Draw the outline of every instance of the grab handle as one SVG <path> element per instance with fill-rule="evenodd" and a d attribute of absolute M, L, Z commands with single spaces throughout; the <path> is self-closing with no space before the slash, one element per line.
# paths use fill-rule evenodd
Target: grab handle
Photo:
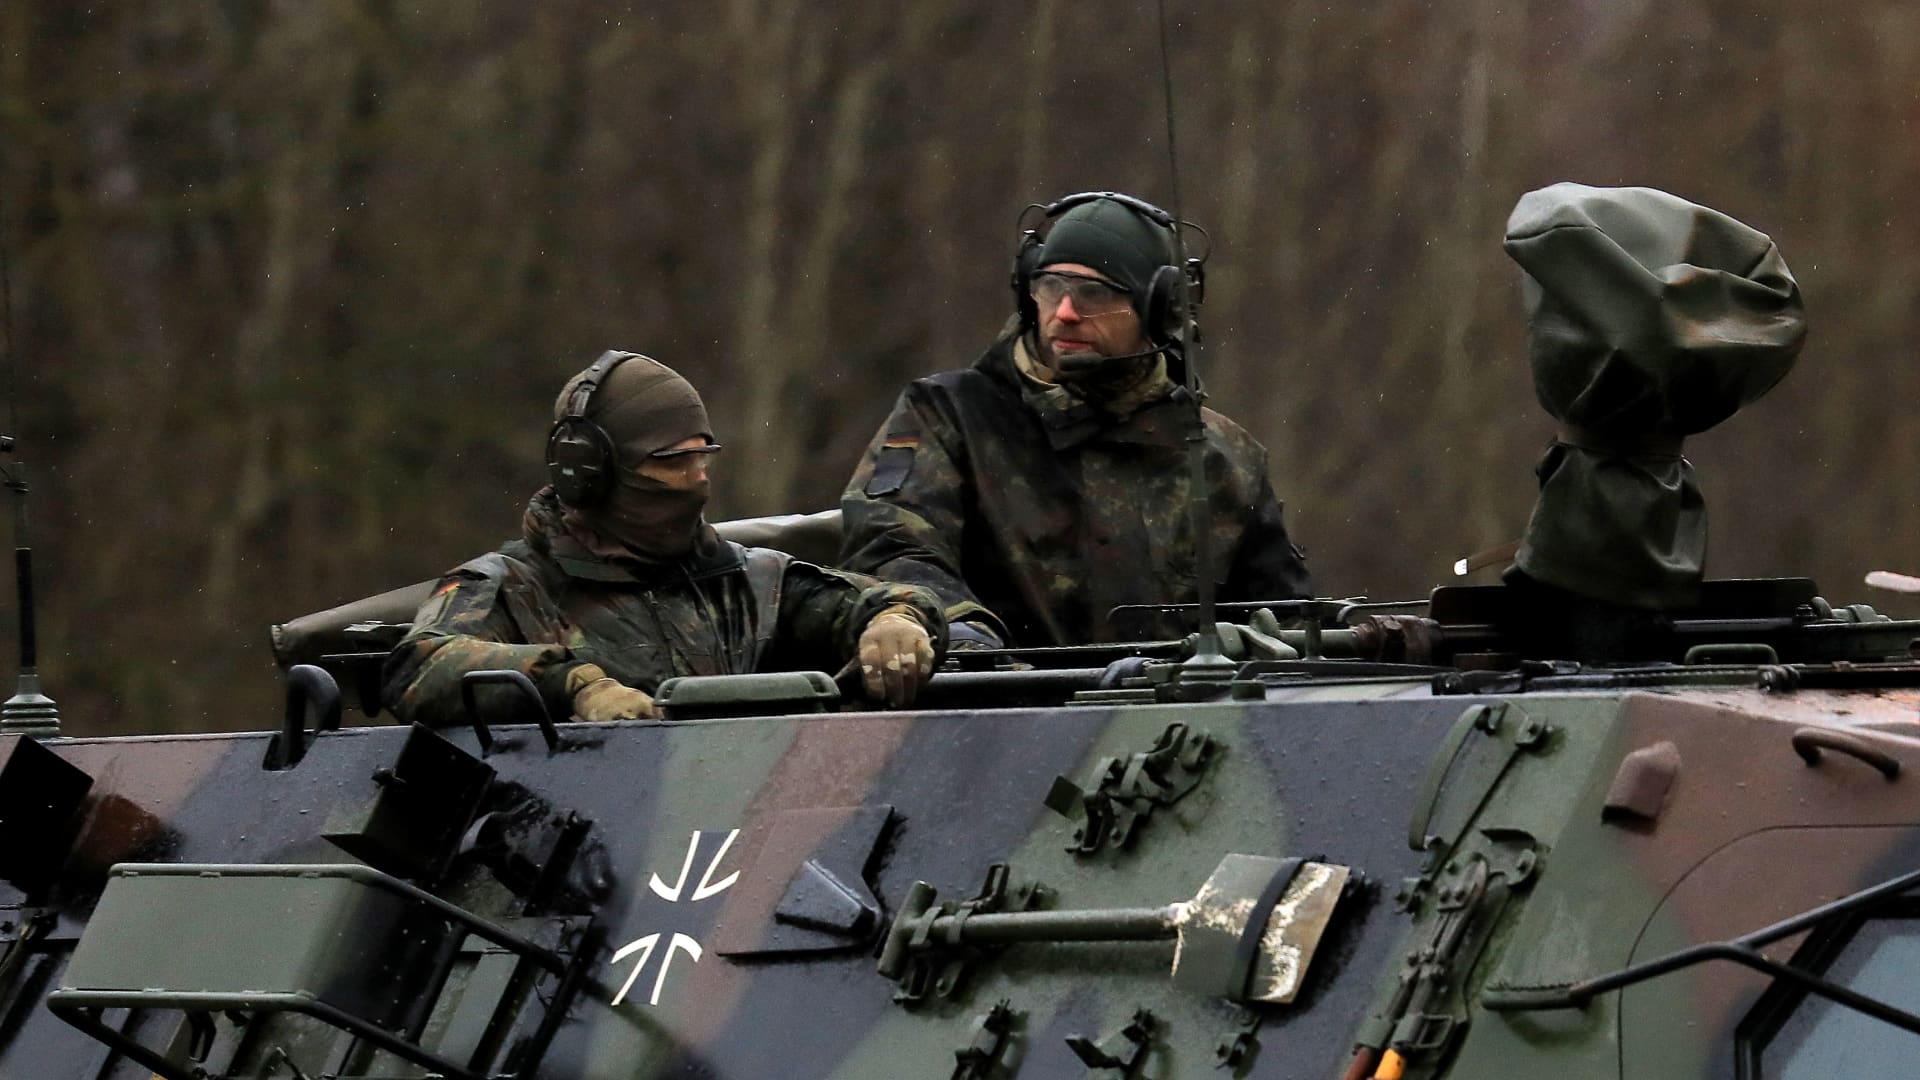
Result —
<path fill-rule="evenodd" d="M 1832 751 L 1858 760 L 1877 770 L 1889 781 L 1897 779 L 1901 771 L 1901 762 L 1889 753 L 1856 734 L 1825 728 L 1806 727 L 1795 730 L 1791 737 L 1792 746 L 1809 767 L 1819 764 L 1823 751 Z"/>
<path fill-rule="evenodd" d="M 515 688 L 518 697 L 525 699 L 532 709 L 537 723 L 550 752 L 558 750 L 561 742 L 559 733 L 549 713 L 544 699 L 531 679 L 521 671 L 501 669 L 469 672 L 462 676 L 461 689 L 464 706 L 483 755 L 491 750 L 494 740 L 489 726 L 483 718 L 477 704 L 476 693 L 479 686 L 504 684 Z"/>

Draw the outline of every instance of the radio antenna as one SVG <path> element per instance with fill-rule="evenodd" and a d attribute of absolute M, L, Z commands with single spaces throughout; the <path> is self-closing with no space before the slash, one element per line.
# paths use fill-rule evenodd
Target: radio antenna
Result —
<path fill-rule="evenodd" d="M 1200 346 L 1197 307 L 1184 233 L 1175 129 L 1175 114 L 1166 0 L 1156 0 L 1163 83 L 1163 99 L 1170 178 L 1170 202 L 1179 279 L 1176 296 L 1182 322 L 1181 352 L 1184 362 L 1184 387 L 1193 410 L 1187 435 L 1189 486 L 1188 512 L 1195 548 L 1198 624 L 1195 654 L 1182 665 L 1182 676 L 1199 681 L 1227 681 L 1238 667 L 1222 653 L 1216 617 L 1216 596 L 1212 541 L 1205 477 L 1206 428 L 1203 410 L 1203 394 L 1197 374 Z"/>
<path fill-rule="evenodd" d="M 0 481 L 13 494 L 15 505 L 15 573 L 18 616 L 19 668 L 15 694 L 0 706 L 0 734 L 16 734 L 39 737 L 60 736 L 59 714 L 55 702 L 41 691 L 37 667 L 37 649 L 27 497 L 29 493 L 23 464 L 11 458 L 16 442 L 13 434 L 0 434 Z M 19 389 L 15 336 L 12 313 L 5 172 L 0 171 L 0 336 L 4 336 L 9 404 L 7 424 L 9 432 L 18 432 Z"/>

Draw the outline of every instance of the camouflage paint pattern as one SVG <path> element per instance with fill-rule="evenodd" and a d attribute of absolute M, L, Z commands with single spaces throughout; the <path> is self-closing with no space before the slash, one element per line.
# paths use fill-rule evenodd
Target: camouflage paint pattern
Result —
<path fill-rule="evenodd" d="M 1532 895 L 1473 981 L 1487 989 L 1561 986 L 1628 967 L 1695 944 L 1729 940 L 1920 867 L 1920 801 L 1913 798 L 1911 771 L 1920 758 L 1920 713 L 1912 690 L 1879 690 L 1776 693 L 1748 690 L 1589 698 L 1580 723 L 1562 723 L 1538 767 L 1518 772 L 1490 798 L 1475 827 L 1525 829 L 1548 851 Z M 1502 1014 L 1475 1021 L 1451 1070 L 1416 1074 L 1474 1076 L 1544 1070 L 1561 1077 L 1734 1077 L 1741 1038 L 1740 1028 L 1771 980 L 1728 962 L 1709 962 L 1597 997 L 1585 1010 Z M 1679 763 L 1669 792 L 1652 820 L 1606 813 L 1607 793 L 1628 754 L 1662 744 L 1669 744 Z M 1838 729 L 1859 737 L 1904 765 L 1896 780 L 1843 754 L 1827 753 L 1811 766 L 1792 746 L 1796 731 Z M 1803 934 L 1762 950 L 1777 962 L 1790 959 Z M 1763 1075 L 1769 1075 L 1764 1048 L 1756 1045 Z"/>
<path fill-rule="evenodd" d="M 1158 1022 L 1138 1077 L 1328 1078 L 1340 1075 L 1371 1004 L 1392 989 L 1403 953 L 1433 926 L 1433 906 L 1398 913 L 1393 896 L 1424 862 L 1405 837 L 1427 774 L 1440 767 L 1429 822 L 1452 837 L 1454 861 L 1524 833 L 1539 857 L 1468 968 L 1469 1003 L 1489 989 L 1565 985 L 1686 945 L 1738 935 L 1920 865 L 1920 803 L 1909 792 L 1920 755 L 1914 691 L 1689 690 L 1652 693 L 1535 692 L 1498 698 L 1433 696 L 1423 675 L 1266 686 L 1260 699 L 1184 705 L 893 713 L 567 727 L 561 752 L 509 731 L 490 755 L 499 813 L 514 803 L 587 816 L 599 891 L 572 898 L 561 913 L 596 916 L 610 933 L 591 974 L 623 1001 L 578 1000 L 539 1072 L 556 1079 L 950 1076 L 980 1014 L 1005 999 L 1017 1021 L 993 1077 L 1098 1077 L 1067 1048 L 1068 1036 L 1108 1037 L 1144 1006 Z M 1051 908 L 1125 908 L 1187 898 L 1223 854 L 1310 855 L 1351 866 L 1365 881 L 1348 894 L 1296 1004 L 1263 1008 L 1253 1055 L 1234 1072 L 1214 1070 L 1214 1047 L 1241 1022 L 1241 1009 L 1176 989 L 1168 978 L 1171 943 L 1018 944 L 982 961 L 953 997 L 902 1007 L 875 969 L 872 941 L 802 956 L 722 955 L 720 941 L 778 929 L 769 914 L 807 851 L 777 841 L 796 822 L 826 838 L 866 807 L 889 814 L 867 880 L 890 916 L 913 881 L 933 883 L 942 901 L 970 897 L 993 861 L 1052 889 Z M 0 995 L 0 1076 L 58 1080 L 146 1078 L 32 1002 L 54 986 L 111 861 L 343 862 L 320 831 L 378 794 L 372 773 L 392 762 L 405 731 L 372 727 L 324 734 L 295 769 L 263 772 L 264 735 L 56 741 L 55 751 L 96 778 L 76 856 L 46 900 L 60 915 L 54 939 Z M 1706 964 L 1598 997 L 1583 1009 L 1519 1013 L 1473 1007 L 1445 1052 L 1412 1061 L 1408 1077 L 1731 1077 L 1736 1029 L 1762 995 L 1765 980 L 1727 964 Z M 1152 814 L 1131 848 L 1070 855 L 1071 825 L 1041 805 L 1055 775 L 1082 781 L 1101 757 L 1141 750 L 1175 720 L 1212 735 L 1222 748 L 1193 794 Z M 1679 763 L 1648 818 L 1608 812 L 1609 793 L 1629 754 L 1670 743 Z M 1498 740 L 1474 733 L 1443 761 L 1442 742 L 1464 713 L 1483 705 L 1540 723 L 1542 739 L 1498 770 Z M 466 860 L 435 891 L 484 917 L 510 920 L 519 902 L 486 867 Z M 1790 741 L 1807 728 L 1857 734 L 1905 765 L 1894 780 L 1841 753 L 1806 764 Z M 0 885 L 0 941 L 14 933 L 28 898 Z M 611 958 L 651 934 L 661 947 Z M 448 731 L 449 739 L 477 754 L 470 732 Z"/>
<path fill-rule="evenodd" d="M 949 619 L 987 622 L 1010 645 L 1045 646 L 1113 640 L 1105 616 L 1113 606 L 1134 603 L 1191 603 L 1197 598 L 1195 542 L 1187 504 L 1190 483 L 1185 440 L 1192 414 L 1182 391 L 1165 394 L 1119 419 L 1058 389 L 1048 393 L 1016 371 L 1011 360 L 1014 337 L 999 339 L 971 369 L 942 373 L 910 384 L 869 446 L 844 492 L 842 565 L 887 579 L 929 586 L 946 602 Z M 1208 513 L 1222 600 L 1273 600 L 1308 596 L 1312 591 L 1301 553 L 1289 540 L 1268 474 L 1265 449 L 1232 420 L 1206 409 Z"/>

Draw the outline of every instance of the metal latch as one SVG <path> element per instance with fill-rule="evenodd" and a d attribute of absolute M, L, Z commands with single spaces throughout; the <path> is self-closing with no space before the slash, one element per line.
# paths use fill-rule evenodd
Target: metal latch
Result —
<path fill-rule="evenodd" d="M 1259 1048 L 1257 1033 L 1265 1018 L 1262 1012 L 1250 1008 L 1242 1010 L 1242 1014 L 1235 1026 L 1215 1044 L 1215 1069 L 1233 1069 L 1237 1074 L 1250 1063 Z"/>
<path fill-rule="evenodd" d="M 1398 983 L 1385 1005 L 1364 1024 L 1357 1040 L 1364 1054 L 1389 1053 L 1403 1060 L 1442 1055 L 1461 1029 L 1468 1014 L 1463 997 L 1462 981 L 1483 950 L 1515 891 L 1527 886 L 1538 873 L 1539 857 L 1533 836 L 1519 829 L 1491 828 L 1476 832 L 1485 847 L 1470 854 L 1457 855 L 1418 880 L 1400 900 L 1408 909 L 1430 908 L 1431 926 L 1405 953 Z"/>
<path fill-rule="evenodd" d="M 1085 788 L 1064 776 L 1056 777 L 1043 803 L 1050 809 L 1072 821 L 1080 821 L 1068 851 L 1081 856 L 1102 850 L 1127 848 L 1153 809 L 1173 805 L 1199 785 L 1219 745 L 1208 733 L 1190 731 L 1185 723 L 1172 723 L 1160 734 L 1152 748 L 1143 753 L 1102 758 Z"/>

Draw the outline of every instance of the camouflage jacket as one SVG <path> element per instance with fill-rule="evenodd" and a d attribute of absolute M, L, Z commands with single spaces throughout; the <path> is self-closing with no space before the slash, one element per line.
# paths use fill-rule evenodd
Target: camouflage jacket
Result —
<path fill-rule="evenodd" d="M 467 671 L 514 669 L 533 679 L 556 720 L 572 712 L 564 682 L 570 670 L 589 661 L 628 686 L 651 693 L 668 677 L 792 669 L 834 672 L 855 653 L 859 634 L 874 615 L 894 605 L 907 605 L 934 636 L 937 653 L 945 653 L 946 624 L 935 596 L 927 590 L 818 567 L 771 549 L 747 548 L 711 536 L 692 556 L 668 565 L 596 553 L 590 539 L 568 525 L 551 490 L 542 490 L 528 507 L 522 539 L 460 566 L 441 578 L 385 666 L 385 700 L 397 718 L 439 726 L 465 722 L 460 680 Z"/>
<path fill-rule="evenodd" d="M 931 587 L 947 605 L 948 618 L 990 624 L 1009 645 L 1037 646 L 1110 640 L 1105 615 L 1116 604 L 1196 601 L 1196 557 L 1187 500 L 1190 487 L 1185 438 L 1191 415 L 1182 390 L 1162 393 L 1122 418 L 1021 376 L 1013 363 L 1014 336 L 1005 334 L 969 369 L 942 373 L 910 383 L 867 450 L 843 495 L 843 567 Z M 1267 473 L 1265 449 L 1230 419 L 1205 409 L 1209 515 L 1220 600 L 1286 599 L 1312 594 L 1301 551 L 1289 541 Z"/>

